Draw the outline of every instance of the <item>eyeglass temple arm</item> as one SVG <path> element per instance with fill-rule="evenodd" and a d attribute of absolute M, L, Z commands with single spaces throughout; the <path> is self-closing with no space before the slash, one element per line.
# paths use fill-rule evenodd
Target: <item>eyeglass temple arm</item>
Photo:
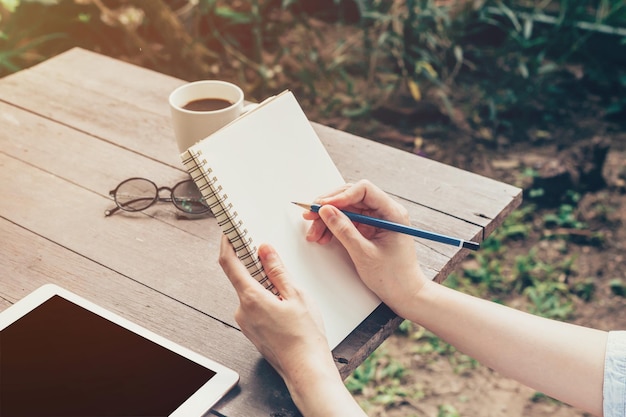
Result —
<path fill-rule="evenodd" d="M 119 210 L 121 209 L 117 206 L 110 209 L 105 210 L 104 215 L 105 213 L 105 217 L 107 217 L 113 214 Z M 116 190 L 116 189 L 109 191 L 109 196 L 110 196 L 114 198 Z"/>
<path fill-rule="evenodd" d="M 104 214 L 105 214 L 106 217 L 110 216 L 116 212 L 120 210 L 120 207 L 116 206 L 110 209 L 105 210 Z"/>

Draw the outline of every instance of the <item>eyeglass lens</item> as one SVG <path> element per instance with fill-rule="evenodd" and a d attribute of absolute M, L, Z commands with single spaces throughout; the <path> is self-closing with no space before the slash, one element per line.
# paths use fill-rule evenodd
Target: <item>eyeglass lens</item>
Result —
<path fill-rule="evenodd" d="M 120 208 L 127 211 L 140 211 L 145 209 L 152 205 L 158 197 L 158 190 L 155 184 L 148 180 L 137 178 L 125 181 L 119 185 L 115 193 L 115 200 Z"/>
<path fill-rule="evenodd" d="M 179 209 L 185 212 L 193 214 L 203 213 L 209 211 L 209 207 L 205 203 L 203 198 L 195 183 L 191 180 L 183 181 L 175 185 L 174 188 L 164 187 L 158 188 L 152 181 L 142 178 L 131 178 L 121 183 L 115 190 L 114 195 L 115 201 L 119 208 L 126 211 L 138 211 L 145 210 L 158 200 L 163 201 L 171 201 Z M 169 191 L 172 196 L 162 197 L 158 194 L 162 191 Z"/>
<path fill-rule="evenodd" d="M 197 187 L 193 181 L 189 180 L 178 183 L 171 191 L 173 204 L 181 210 L 190 213 L 200 213 L 208 211 L 209 207 L 206 205 L 205 201 Z"/>

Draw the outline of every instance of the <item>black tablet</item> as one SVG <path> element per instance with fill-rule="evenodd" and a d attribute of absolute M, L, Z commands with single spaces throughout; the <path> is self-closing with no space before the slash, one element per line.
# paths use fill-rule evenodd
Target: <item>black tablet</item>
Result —
<path fill-rule="evenodd" d="M 0 313 L 0 416 L 18 416 L 202 416 L 238 382 L 238 373 L 226 367 L 162 337 L 56 285 L 49 284 L 40 288 Z"/>

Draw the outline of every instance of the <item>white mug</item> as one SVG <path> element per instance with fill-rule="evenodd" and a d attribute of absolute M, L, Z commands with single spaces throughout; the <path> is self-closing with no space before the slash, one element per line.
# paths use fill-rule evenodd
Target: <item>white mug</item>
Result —
<path fill-rule="evenodd" d="M 235 119 L 244 112 L 244 92 L 237 86 L 228 82 L 216 80 L 204 80 L 185 84 L 175 89 L 169 96 L 169 102 L 173 127 L 179 151 L 184 152 L 191 146 L 208 136 Z M 198 103 L 198 99 L 208 104 L 224 101 L 215 108 L 211 106 L 194 110 L 189 103 L 194 102 Z"/>

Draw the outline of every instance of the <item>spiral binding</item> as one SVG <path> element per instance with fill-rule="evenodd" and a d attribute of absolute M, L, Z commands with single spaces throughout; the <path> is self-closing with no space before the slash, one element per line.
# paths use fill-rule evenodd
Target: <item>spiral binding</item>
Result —
<path fill-rule="evenodd" d="M 228 195 L 223 190 L 216 176 L 210 176 L 214 173 L 210 167 L 206 167 L 207 163 L 206 159 L 202 158 L 202 151 L 188 150 L 183 160 L 183 164 L 196 184 L 215 217 L 220 227 L 233 246 L 239 258 L 253 277 L 268 290 L 274 294 L 279 295 L 277 290 L 268 278 L 257 255 L 257 248 L 253 243 L 252 238 L 248 237 L 248 230 L 244 228 L 243 220 L 238 219 L 238 214 L 234 209 L 232 203 L 228 202 Z"/>

